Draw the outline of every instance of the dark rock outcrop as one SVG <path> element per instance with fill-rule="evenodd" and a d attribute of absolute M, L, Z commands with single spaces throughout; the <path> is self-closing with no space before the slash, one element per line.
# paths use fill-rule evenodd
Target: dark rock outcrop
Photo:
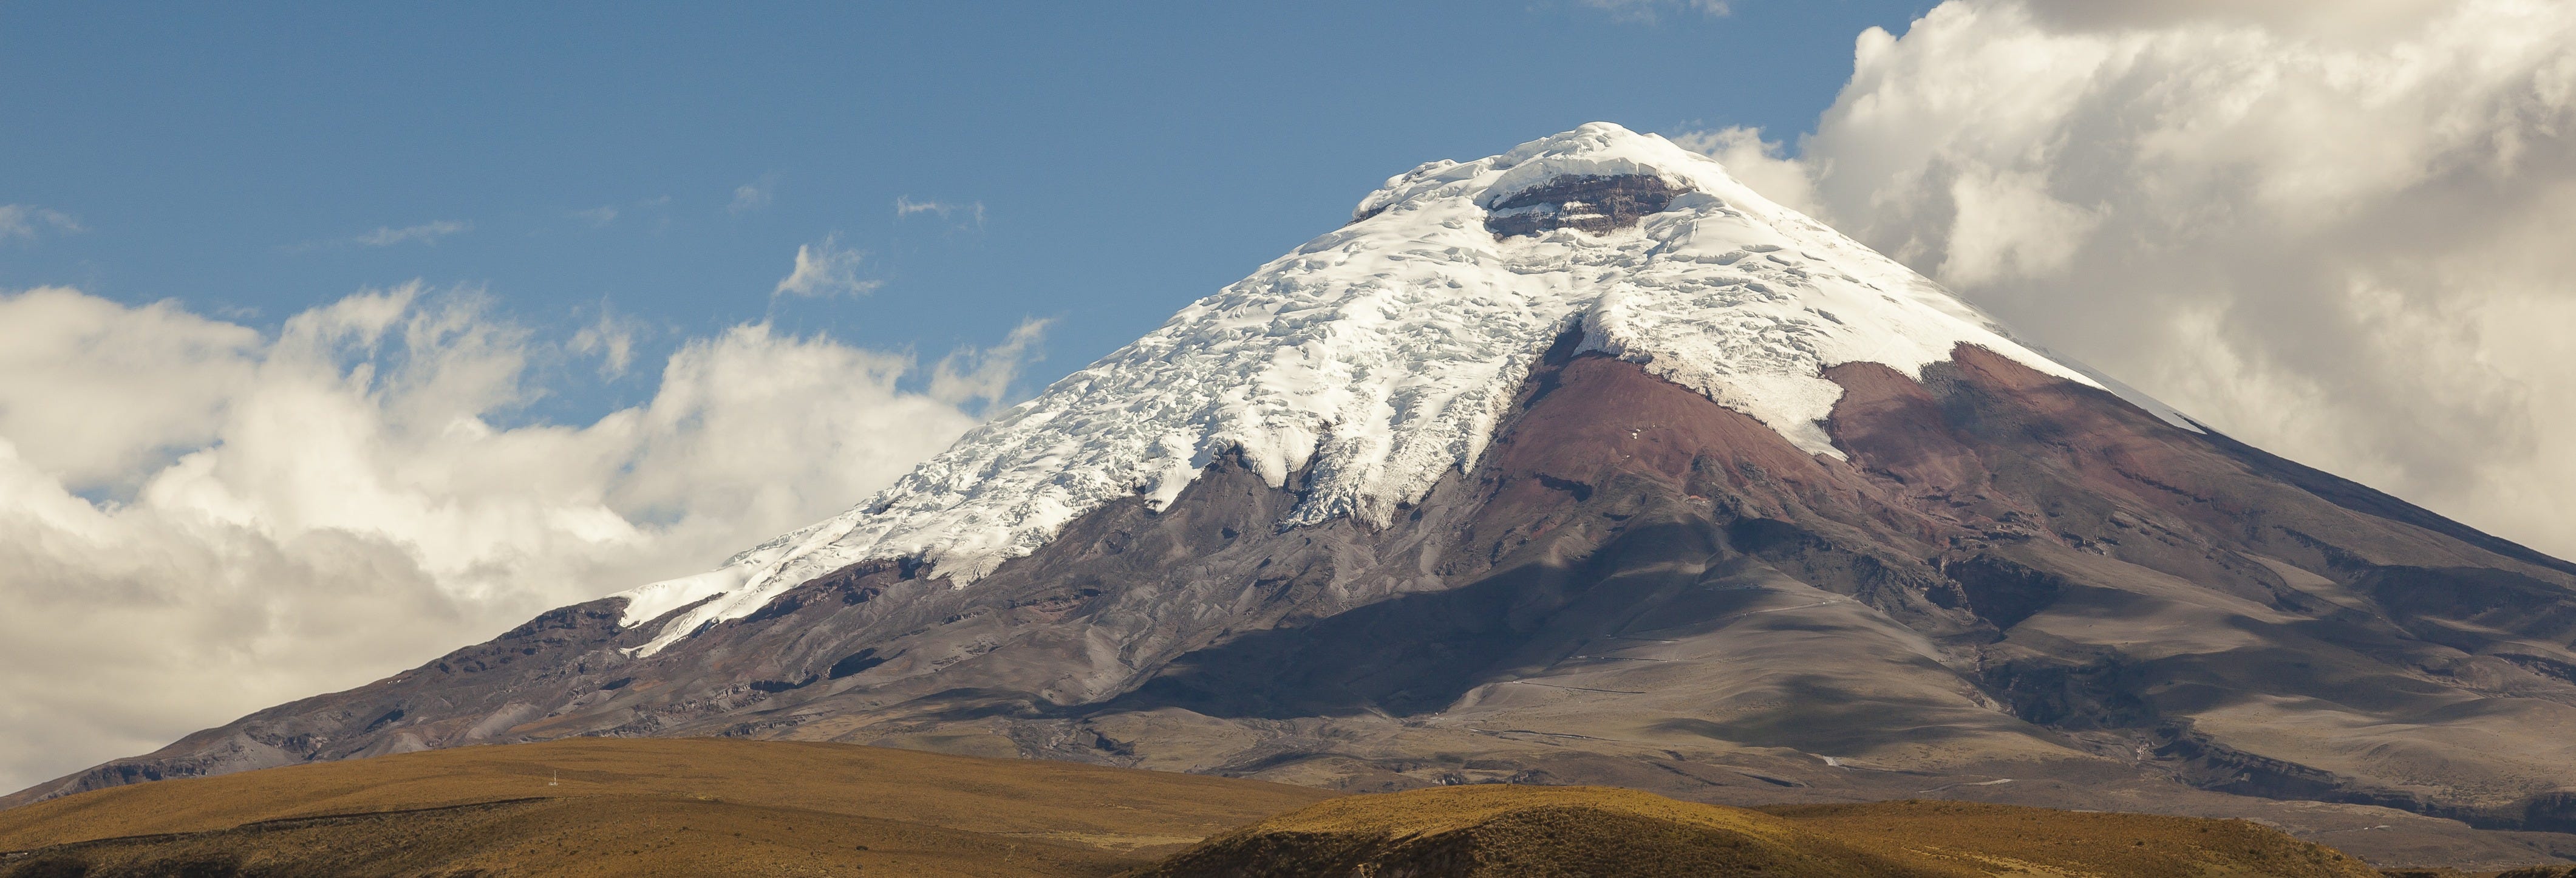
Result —
<path fill-rule="evenodd" d="M 1520 191 L 1489 205 L 1486 227 L 1498 237 L 1534 235 L 1553 229 L 1570 228 L 1597 234 L 1636 226 L 1644 216 L 1662 212 L 1675 197 L 1689 190 L 1677 187 L 1658 176 L 1633 174 L 1604 176 L 1579 175 L 1559 177 Z"/>

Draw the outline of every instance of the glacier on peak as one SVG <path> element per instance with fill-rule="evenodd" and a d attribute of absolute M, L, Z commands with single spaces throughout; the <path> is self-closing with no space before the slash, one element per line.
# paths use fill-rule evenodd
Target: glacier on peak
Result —
<path fill-rule="evenodd" d="M 635 653 L 650 654 L 710 623 L 747 616 L 797 584 L 861 560 L 914 559 L 962 587 L 1045 544 L 1077 516 L 1141 492 L 1156 509 L 1171 501 L 1217 456 L 1233 451 L 1275 487 L 1304 472 L 1304 497 L 1282 528 L 1349 516 L 1381 526 L 1448 472 L 1473 467 L 1529 370 L 1559 334 L 1580 325 L 1585 349 L 1617 356 L 1763 422 L 1809 453 L 1842 458 L 1821 425 L 1842 391 L 1819 373 L 1834 364 L 1874 360 L 1912 377 L 1968 341 L 2067 380 L 2104 387 L 2084 370 L 2025 346 L 1934 282 L 1735 181 L 1714 159 L 1610 123 L 1593 123 L 1473 162 L 1434 161 L 1397 176 L 1359 202 L 1350 224 L 1316 238 L 1175 315 L 1165 325 L 994 418 L 859 507 L 737 555 L 718 570 L 626 591 L 625 626 L 641 625 L 686 607 Z M 1658 179 L 1678 195 L 1631 227 L 1598 234 L 1565 227 L 1506 237 L 1489 228 L 1490 207 L 1536 187 L 1572 178 Z M 2168 420 L 2183 423 L 2168 407 L 2122 392 Z"/>

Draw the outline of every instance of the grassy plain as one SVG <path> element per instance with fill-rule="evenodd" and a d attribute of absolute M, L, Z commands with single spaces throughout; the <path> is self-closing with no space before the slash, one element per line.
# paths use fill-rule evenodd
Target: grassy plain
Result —
<path fill-rule="evenodd" d="M 118 787 L 0 812 L 1 876 L 116 878 L 131 875 L 275 876 L 340 875 L 1106 875 L 1144 864 L 1211 834 L 1330 797 L 1326 791 L 1254 781 L 1026 760 L 985 759 L 843 744 L 696 739 L 577 739 L 522 745 L 471 747 Z"/>
<path fill-rule="evenodd" d="M 2069 811 L 1941 800 L 1738 808 L 1689 803 L 1624 788 L 1469 785 L 1360 796 L 1240 779 L 827 743 L 583 738 L 535 744 L 473 747 L 117 787 L 0 812 L 0 878 L 210 878 L 594 876 L 1353 876 L 1926 876 L 2090 876 L 2094 878 L 2377 878 L 2355 858 L 2248 821 Z"/>
<path fill-rule="evenodd" d="M 1954 802 L 1897 802 L 1753 810 L 1688 803 L 1617 788 L 1465 786 L 1333 799 L 1214 838 L 1141 874 L 1157 878 L 1379 875 L 1537 876 L 1775 876 L 1779 878 L 2034 876 L 2110 878 L 2378 878 L 2379 873 L 2348 855 L 2245 821 L 2080 812 Z"/>

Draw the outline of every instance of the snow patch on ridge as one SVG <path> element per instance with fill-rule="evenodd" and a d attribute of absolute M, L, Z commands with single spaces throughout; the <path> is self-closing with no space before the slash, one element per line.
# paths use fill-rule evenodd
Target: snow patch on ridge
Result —
<path fill-rule="evenodd" d="M 1303 470 L 1307 497 L 1280 525 L 1288 528 L 1347 516 L 1381 526 L 1449 471 L 1474 467 L 1516 390 L 1550 342 L 1579 320 L 1587 348 L 1617 356 L 1766 423 L 1807 452 L 1841 458 L 1821 425 L 1842 390 L 1819 373 L 1836 364 L 1874 360 L 1916 377 L 1962 342 L 1981 345 L 2050 374 L 2100 388 L 2090 376 L 2009 339 L 1993 322 L 1931 281 L 1736 182 L 1713 160 L 1653 136 L 1598 122 L 1474 162 L 1433 161 L 1393 178 L 1358 204 L 1352 224 L 1313 240 L 1177 314 L 1167 324 L 992 420 L 858 508 L 741 553 L 717 571 L 629 591 L 624 625 L 639 625 L 700 600 L 636 653 L 654 653 L 707 623 L 746 616 L 795 585 L 856 561 L 914 557 L 962 587 L 1043 545 L 1075 518 L 1121 498 L 1142 496 L 1156 510 L 1171 502 L 1217 456 L 1233 450 L 1275 488 Z M 1487 229 L 1488 205 L 1565 176 L 1652 175 L 1686 192 L 1633 228 L 1599 235 L 1568 229 L 1501 239 Z"/>

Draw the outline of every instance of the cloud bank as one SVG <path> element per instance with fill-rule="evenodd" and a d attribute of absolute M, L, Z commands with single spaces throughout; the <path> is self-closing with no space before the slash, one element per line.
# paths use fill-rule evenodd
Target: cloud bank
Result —
<path fill-rule="evenodd" d="M 2236 437 L 2403 496 L 2479 527 L 2565 557 L 2576 554 L 2576 389 L 2566 353 L 2576 322 L 2576 122 L 2576 4 L 2519 0 L 2260 0 L 1951 0 L 1915 22 L 1901 38 L 1873 28 L 1857 40 L 1855 75 L 1792 159 L 1743 128 L 1693 135 L 1688 142 L 1725 160 L 1749 183 L 1944 281 L 2029 337 L 2097 366 Z"/>
<path fill-rule="evenodd" d="M 909 358 L 744 324 L 670 354 L 652 400 L 581 425 L 499 423 L 542 389 L 529 381 L 550 358 L 632 359 L 632 322 L 606 313 L 569 344 L 553 344 L 491 314 L 474 294 L 433 294 L 416 285 L 362 293 L 293 316 L 272 334 L 199 315 L 169 303 L 130 307 L 61 287 L 0 294 L 0 607 L 0 667 L 60 669 L 0 676 L 0 787 L 13 789 L 114 757 L 152 750 L 184 733 L 278 702 L 362 683 L 503 630 L 541 611 L 653 580 L 702 571 L 738 549 L 845 509 L 950 442 L 996 402 L 1041 330 L 1030 325 L 991 351 L 962 351 L 925 373 Z"/>

